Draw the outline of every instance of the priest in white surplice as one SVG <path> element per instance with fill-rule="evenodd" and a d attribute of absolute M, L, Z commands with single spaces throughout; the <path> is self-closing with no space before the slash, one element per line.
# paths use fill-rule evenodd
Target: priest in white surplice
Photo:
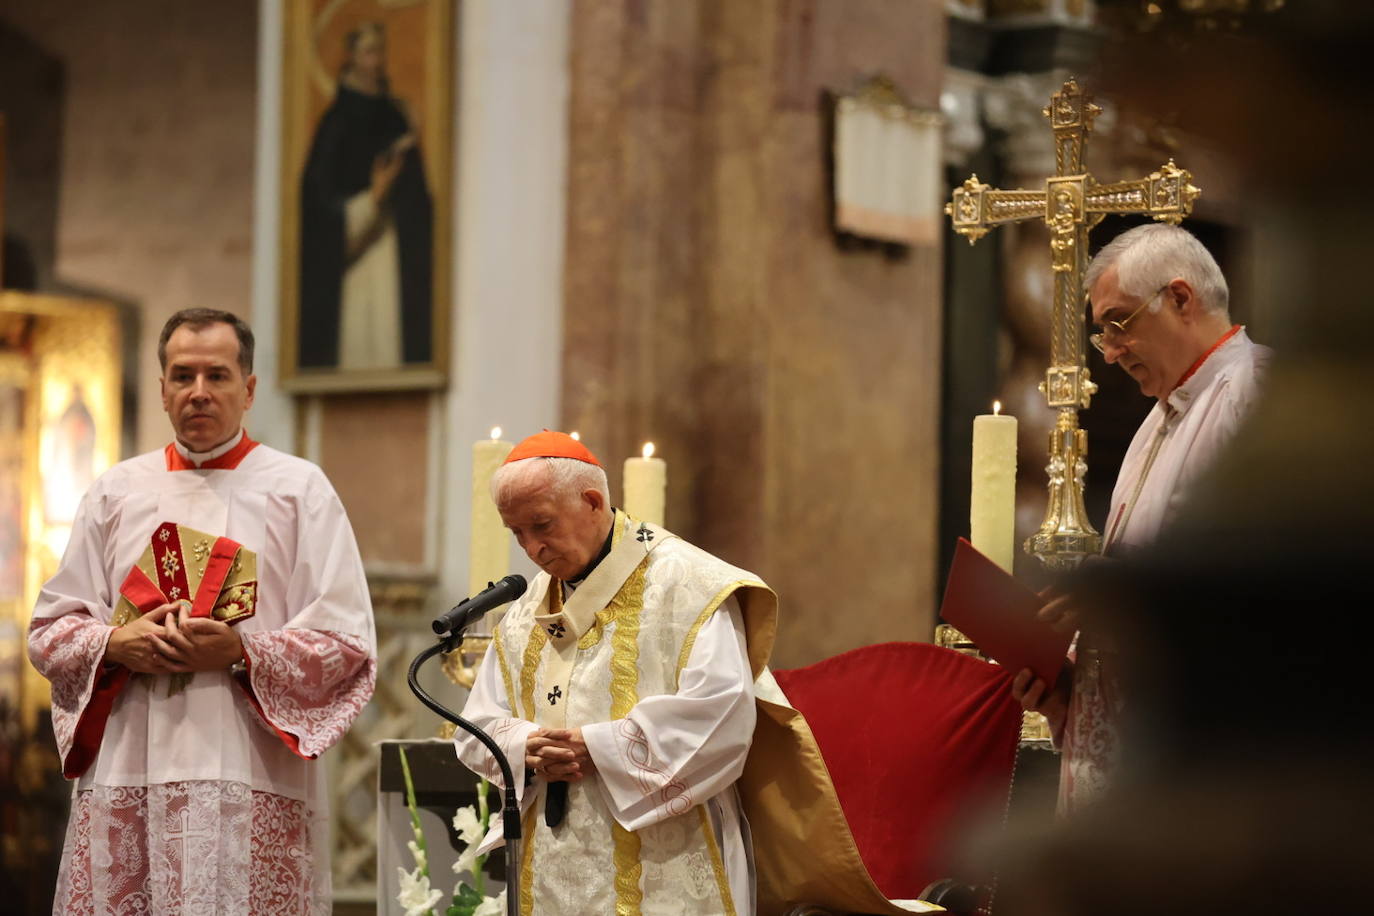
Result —
<path fill-rule="evenodd" d="M 521 442 L 492 479 L 492 493 L 504 522 L 541 572 L 500 623 L 464 713 L 491 734 L 510 758 L 523 811 L 522 913 L 750 914 L 754 911 L 750 836 L 734 784 L 742 772 L 756 720 L 752 684 L 766 662 L 776 625 L 776 598 L 763 582 L 654 525 L 634 520 L 610 506 L 605 473 L 591 452 L 569 436 L 546 431 Z M 498 783 L 500 774 L 485 748 L 461 734 L 455 741 L 459 757 L 474 771 Z M 490 849 L 502 840 L 498 824 L 482 844 Z"/>
<path fill-rule="evenodd" d="M 1101 329 L 1089 338 L 1109 363 L 1119 364 L 1156 403 L 1133 438 L 1115 485 L 1104 541 L 1104 556 L 1112 557 L 1152 544 L 1177 514 L 1199 476 L 1210 467 L 1256 403 L 1270 358 L 1270 350 L 1251 341 L 1243 327 L 1230 322 L 1228 286 L 1220 269 L 1206 248 L 1183 228 L 1152 223 L 1129 230 L 1105 246 L 1088 266 L 1085 282 L 1089 289 L 1094 323 Z M 1024 705 L 1044 711 L 1064 749 L 1059 808 L 1065 815 L 1092 801 L 1104 790 L 1119 757 L 1118 724 L 1123 701 L 1118 688 L 1114 648 L 1100 635 L 1086 629 L 1080 634 L 1070 675 L 1050 690 L 1027 670 L 1019 673 L 1013 688 Z M 1060 596 L 1040 612 L 1042 617 L 1065 629 L 1077 629 L 1078 615 L 1073 596 Z"/>
<path fill-rule="evenodd" d="M 353 535 L 338 497 L 318 467 L 249 440 L 240 423 L 253 398 L 252 331 L 233 314 L 194 308 L 173 315 L 162 332 L 159 349 L 163 401 L 177 435 L 166 448 L 122 462 L 98 479 L 84 498 L 59 570 L 40 592 L 29 635 L 29 656 L 53 686 L 53 724 L 66 777 L 76 780 L 54 914 L 329 914 L 331 907 L 324 772 L 314 759 L 340 738 L 371 696 L 375 678 L 375 644 L 370 599 Z M 131 570 L 153 538 L 181 528 L 229 540 L 256 554 L 256 613 L 232 626 L 212 617 L 190 616 L 179 587 L 154 592 L 142 615 L 116 627 L 111 620 Z M 172 573 L 206 558 L 190 547 L 158 565 Z"/>

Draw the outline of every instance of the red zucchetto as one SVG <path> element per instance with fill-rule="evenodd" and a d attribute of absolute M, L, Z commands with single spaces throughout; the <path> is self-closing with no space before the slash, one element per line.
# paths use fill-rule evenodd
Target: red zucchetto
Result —
<path fill-rule="evenodd" d="M 515 446 L 506 458 L 503 464 L 529 458 L 542 457 L 570 458 L 601 467 L 601 463 L 586 446 L 566 433 L 546 429 L 541 432 L 527 437 Z"/>

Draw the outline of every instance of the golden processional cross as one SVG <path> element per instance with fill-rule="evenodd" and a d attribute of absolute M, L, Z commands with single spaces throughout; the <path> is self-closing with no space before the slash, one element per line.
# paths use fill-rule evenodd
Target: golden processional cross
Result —
<path fill-rule="evenodd" d="M 1085 363 L 1084 290 L 1088 232 L 1107 214 L 1148 214 L 1157 220 L 1177 224 L 1190 214 L 1199 190 L 1190 184 L 1191 174 L 1170 161 L 1159 170 L 1142 179 L 1100 184 L 1084 170 L 1084 147 L 1100 107 L 1070 78 L 1043 111 L 1054 132 L 1057 171 L 1042 190 L 998 190 L 978 181 L 976 174 L 955 190 L 946 209 L 955 230 L 974 243 L 997 225 L 1042 217 L 1049 226 L 1054 288 L 1051 328 L 1051 364 L 1039 388 L 1058 417 L 1049 439 L 1049 497 L 1046 515 L 1038 531 L 1025 542 L 1025 550 L 1055 571 L 1073 569 L 1085 556 L 1101 552 L 1101 537 L 1088 520 L 1083 497 L 1087 447 L 1086 432 L 1079 427 L 1078 410 L 1087 408 L 1096 389 Z"/>

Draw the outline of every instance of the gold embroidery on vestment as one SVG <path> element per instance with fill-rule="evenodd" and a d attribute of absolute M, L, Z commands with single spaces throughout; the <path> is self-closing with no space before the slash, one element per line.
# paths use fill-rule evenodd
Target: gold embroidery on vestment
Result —
<path fill-rule="evenodd" d="M 696 808 L 699 811 L 702 833 L 709 852 L 710 859 L 726 916 L 737 916 L 723 862 L 706 809 L 706 805 L 700 805 Z"/>
<path fill-rule="evenodd" d="M 256 586 L 252 583 L 231 586 L 225 590 L 215 604 L 212 611 L 213 618 L 221 620 L 233 619 L 243 615 L 255 604 Z"/>
<path fill-rule="evenodd" d="M 638 642 L 643 605 L 643 598 L 649 557 L 645 556 L 626 581 L 608 607 L 617 624 L 611 637 L 611 720 L 623 719 L 638 701 Z M 641 877 L 643 868 L 640 860 L 641 842 L 639 835 L 612 822 L 616 876 L 616 916 L 638 916 L 642 903 Z"/>
<path fill-rule="evenodd" d="M 616 902 L 616 916 L 640 916 L 643 896 L 640 884 L 642 873 L 642 865 L 640 860 L 641 840 L 637 833 L 627 830 L 612 820 L 612 831 L 614 843 L 614 851 Z"/>
<path fill-rule="evenodd" d="M 534 701 L 536 677 L 542 650 L 548 639 L 548 634 L 541 626 L 533 625 L 524 653 L 521 677 L 521 698 L 525 708 L 525 718 L 532 722 L 536 721 L 535 699 Z M 557 582 L 552 582 L 550 587 L 557 587 Z"/>
<path fill-rule="evenodd" d="M 608 607 L 613 610 L 616 626 L 612 636 L 611 679 L 611 720 L 617 720 L 625 717 L 637 702 L 639 638 L 645 582 L 649 558 L 645 557 L 626 581 Z"/>
<path fill-rule="evenodd" d="M 516 699 L 512 677 L 506 656 L 504 644 L 501 635 L 501 629 L 498 625 L 494 632 L 492 642 L 508 700 L 513 710 Z"/>
<path fill-rule="evenodd" d="M 521 866 L 519 912 L 524 916 L 532 916 L 534 903 L 533 896 L 533 859 L 536 823 L 535 816 L 535 806 L 531 805 L 523 817 L 522 832 L 524 843 Z"/>
<path fill-rule="evenodd" d="M 115 627 L 120 627 L 136 617 L 138 613 L 136 609 L 127 599 L 121 595 L 120 600 L 112 619 L 111 625 Z"/>
<path fill-rule="evenodd" d="M 595 613 L 593 623 L 579 639 L 577 647 L 581 650 L 587 650 L 595 647 L 603 637 L 605 627 L 615 616 L 615 601 L 613 600 L 607 607 Z"/>

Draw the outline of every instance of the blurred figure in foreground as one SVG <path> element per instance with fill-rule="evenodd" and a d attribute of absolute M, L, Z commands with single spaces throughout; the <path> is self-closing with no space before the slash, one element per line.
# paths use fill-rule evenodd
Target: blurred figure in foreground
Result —
<path fill-rule="evenodd" d="M 1198 478 L 1214 463 L 1259 400 L 1272 352 L 1250 340 L 1243 326 L 1230 322 L 1228 283 L 1210 252 L 1186 229 L 1164 224 L 1135 226 L 1106 245 L 1090 262 L 1085 276 L 1096 331 L 1088 338 L 1110 364 L 1118 364 L 1156 404 L 1135 434 L 1115 484 L 1102 554 L 1116 558 L 1151 544 L 1191 498 Z M 1044 712 L 1063 751 L 1059 809 L 1062 816 L 1073 813 L 1101 796 L 1119 762 L 1119 720 L 1127 700 L 1118 686 L 1118 648 L 1102 633 L 1086 630 L 1077 638 L 1075 656 L 1056 685 L 1045 685 L 1026 668 L 1015 679 L 1012 692 L 1025 707 Z M 1080 612 L 1073 595 L 1059 595 L 1041 610 L 1041 617 L 1068 631 L 1078 630 Z"/>
<path fill-rule="evenodd" d="M 1362 177 L 1367 156 L 1356 119 L 1372 86 L 1365 58 L 1374 41 L 1374 7 L 1309 0 L 1239 17 L 1239 29 L 1201 29 L 1180 4 L 1160 2 L 1154 32 L 1121 42 L 1107 58 L 1102 93 L 1144 110 L 1175 111 L 1178 127 L 1229 152 L 1253 194 L 1259 313 L 1270 315 L 1277 353 L 1265 400 L 1176 523 L 1152 550 L 1085 573 L 1080 595 L 1092 624 L 1112 633 L 1123 650 L 1122 688 L 1132 697 L 1125 724 L 1121 776 L 1096 808 L 1044 835 L 1020 837 L 1002 868 L 998 916 L 1154 913 L 1363 913 L 1374 890 L 1374 857 L 1367 834 L 1374 817 L 1374 738 L 1365 726 L 1367 688 L 1353 611 L 1368 604 L 1359 579 L 1374 550 L 1367 514 L 1374 495 L 1368 464 L 1374 441 L 1367 419 L 1374 369 L 1368 357 L 1370 313 L 1361 269 L 1370 239 L 1371 190 Z M 1099 5 L 1129 25 L 1141 6 L 1108 0 Z"/>

